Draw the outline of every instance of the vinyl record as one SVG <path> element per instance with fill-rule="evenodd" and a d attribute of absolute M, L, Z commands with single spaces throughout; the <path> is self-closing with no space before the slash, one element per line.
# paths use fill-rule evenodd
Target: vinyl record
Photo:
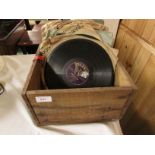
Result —
<path fill-rule="evenodd" d="M 48 88 L 74 88 L 93 87 L 112 86 L 114 82 L 114 73 L 112 63 L 110 57 L 102 47 L 96 43 L 90 40 L 84 39 L 73 39 L 66 41 L 56 47 L 47 58 L 44 70 L 44 80 Z"/>

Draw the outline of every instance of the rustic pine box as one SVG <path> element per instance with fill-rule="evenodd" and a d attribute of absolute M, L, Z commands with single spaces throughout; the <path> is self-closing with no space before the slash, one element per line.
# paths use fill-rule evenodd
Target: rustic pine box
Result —
<path fill-rule="evenodd" d="M 129 75 L 120 62 L 117 63 L 115 71 L 115 87 L 105 87 L 87 88 L 65 89 L 55 89 L 45 90 L 42 85 L 41 74 L 43 66 L 43 62 L 38 60 L 34 60 L 22 93 L 22 95 L 32 115 L 34 122 L 39 126 L 54 124 L 78 123 L 91 122 L 96 122 L 106 120 L 117 120 L 121 119 L 129 104 L 131 100 L 133 93 L 136 88 Z M 35 97 L 43 98 L 47 98 L 45 102 L 44 101 L 38 102 Z M 51 99 L 48 101 L 49 97 Z"/>

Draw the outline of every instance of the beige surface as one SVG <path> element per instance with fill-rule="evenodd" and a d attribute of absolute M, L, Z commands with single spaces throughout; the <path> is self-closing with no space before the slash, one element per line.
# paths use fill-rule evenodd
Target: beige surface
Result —
<path fill-rule="evenodd" d="M 5 93 L 0 96 L 0 134 L 111 134 L 120 134 L 122 133 L 118 121 L 112 122 L 82 124 L 70 125 L 52 125 L 44 128 L 36 127 L 33 123 L 27 110 L 27 108 L 21 96 L 21 94 L 22 88 L 31 65 L 34 55 L 26 55 L 24 56 L 4 56 L 2 57 L 5 63 L 5 65 L 3 69 L 0 73 L 0 82 L 4 84 L 5 88 Z"/>
<path fill-rule="evenodd" d="M 2 71 L 4 66 L 4 62 L 1 56 L 0 59 L 0 73 Z"/>

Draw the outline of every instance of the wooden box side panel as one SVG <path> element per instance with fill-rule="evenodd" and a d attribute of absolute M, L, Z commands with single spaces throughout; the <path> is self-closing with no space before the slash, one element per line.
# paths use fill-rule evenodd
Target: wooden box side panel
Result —
<path fill-rule="evenodd" d="M 84 90 L 78 89 L 74 89 L 66 91 L 67 90 L 63 90 L 55 91 L 57 90 L 32 91 L 28 91 L 27 94 L 28 99 L 31 104 L 34 111 L 40 123 L 40 125 L 48 125 L 52 123 L 72 123 L 89 122 L 105 120 L 120 119 L 120 118 L 128 100 L 128 95 L 129 97 L 132 92 L 132 90 L 128 88 L 127 89 L 113 88 L 98 88 L 90 89 L 92 88 L 88 88 Z M 37 103 L 36 98 L 36 97 L 40 97 L 42 96 L 48 96 L 52 97 L 52 101 L 51 102 L 47 102 Z"/>
<path fill-rule="evenodd" d="M 24 88 L 25 91 L 32 90 L 39 90 L 46 89 L 42 86 L 43 84 L 42 78 L 43 68 L 44 62 L 38 61 L 34 61 L 32 65 L 31 69 L 28 75 Z M 114 88 L 115 86 L 118 87 L 133 87 L 131 88 L 136 89 L 136 87 L 129 75 L 127 71 L 125 69 L 123 65 L 119 62 L 118 62 L 116 66 L 115 73 L 115 77 Z"/>
<path fill-rule="evenodd" d="M 77 108 L 73 110 L 69 109 L 45 109 L 47 110 L 43 112 L 40 112 L 40 109 L 35 109 L 38 118 L 40 123 L 39 126 L 49 125 L 54 124 L 69 124 L 84 123 L 88 123 L 105 121 L 120 120 L 121 110 L 108 110 L 110 111 L 105 110 L 102 108 L 92 108 L 87 107 L 83 108 Z M 45 113 L 46 112 L 46 115 Z"/>
<path fill-rule="evenodd" d="M 26 80 L 25 87 L 24 85 L 23 91 L 35 90 L 39 90 L 42 89 L 41 78 L 41 74 L 43 63 L 44 62 L 34 60 L 33 64 L 32 65 Z"/>
<path fill-rule="evenodd" d="M 27 106 L 28 110 L 29 113 L 30 111 L 30 115 L 33 121 L 36 125 L 39 125 L 40 123 L 34 110 L 31 104 L 31 103 L 27 97 L 27 95 L 23 93 L 22 96 Z"/>
<path fill-rule="evenodd" d="M 34 61 L 32 65 L 28 75 L 24 86 L 22 92 L 22 96 L 27 106 L 29 111 L 31 114 L 33 120 L 36 125 L 39 125 L 39 121 L 36 115 L 36 113 L 35 113 L 31 103 L 28 98 L 26 94 L 27 92 L 27 91 L 31 90 L 35 90 L 40 89 L 41 83 L 40 85 L 40 81 L 41 77 L 39 76 L 40 72 L 39 68 L 41 65 L 41 63 L 37 61 Z"/>

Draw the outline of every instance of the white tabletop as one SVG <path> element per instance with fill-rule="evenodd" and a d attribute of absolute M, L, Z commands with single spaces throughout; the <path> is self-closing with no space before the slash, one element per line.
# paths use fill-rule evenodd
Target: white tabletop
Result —
<path fill-rule="evenodd" d="M 2 83 L 3 84 L 5 88 L 5 92 L 1 95 L 0 96 L 0 134 L 32 134 L 36 135 L 45 134 L 104 134 L 109 135 L 118 134 L 122 134 L 121 127 L 120 129 L 119 121 L 104 122 L 98 123 L 77 124 L 71 125 L 52 125 L 44 127 L 38 127 L 34 125 L 31 118 L 28 110 L 24 101 L 21 96 L 21 92 L 30 68 L 31 66 L 34 55 L 18 55 L 16 56 L 1 56 L 0 58 L 2 58 L 0 62 L 0 83 Z M 3 63 L 3 68 L 2 66 Z"/>

